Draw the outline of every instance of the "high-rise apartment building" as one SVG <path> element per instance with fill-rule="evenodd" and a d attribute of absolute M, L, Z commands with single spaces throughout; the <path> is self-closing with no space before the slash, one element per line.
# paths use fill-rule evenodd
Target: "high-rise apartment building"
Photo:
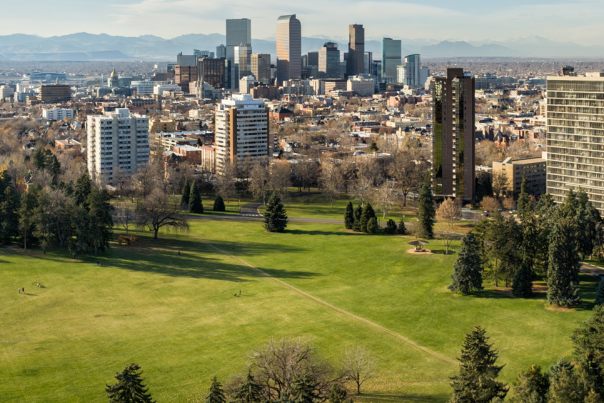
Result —
<path fill-rule="evenodd" d="M 397 68 L 398 65 L 401 65 L 401 40 L 394 40 L 390 38 L 383 38 L 382 45 L 382 72 L 381 77 L 383 81 L 387 77 L 396 78 Z"/>
<path fill-rule="evenodd" d="M 226 19 L 226 59 L 231 61 L 231 66 L 232 88 L 237 88 L 239 75 L 236 72 L 235 47 L 240 46 L 251 46 L 251 20 L 246 18 L 240 19 Z"/>
<path fill-rule="evenodd" d="M 273 141 L 269 129 L 268 110 L 262 100 L 254 100 L 250 94 L 233 94 L 232 98 L 225 99 L 216 107 L 215 116 L 216 170 L 219 175 L 223 172 L 227 164 L 235 165 L 245 159 L 253 159 L 272 156 Z"/>
<path fill-rule="evenodd" d="M 418 87 L 423 86 L 424 83 L 421 83 L 421 79 L 420 75 L 421 71 L 420 54 L 407 55 L 402 66 L 402 77 L 398 77 L 397 82 L 412 87 Z"/>
<path fill-rule="evenodd" d="M 251 54 L 251 74 L 255 77 L 257 82 L 267 85 L 271 83 L 271 61 L 270 54 Z"/>
<path fill-rule="evenodd" d="M 438 196 L 454 197 L 460 200 L 474 202 L 475 196 L 475 82 L 473 77 L 465 76 L 462 68 L 448 68 L 446 77 L 434 78 L 431 82 L 431 91 L 433 99 L 433 114 L 432 185 L 434 194 Z"/>
<path fill-rule="evenodd" d="M 277 79 L 279 84 L 291 79 L 301 79 L 301 25 L 295 14 L 293 15 L 287 15 L 279 17 L 277 23 Z"/>
<path fill-rule="evenodd" d="M 332 42 L 326 42 L 319 52 L 319 62 L 318 69 L 319 77 L 326 78 L 336 78 L 340 77 L 340 52 L 336 43 Z"/>
<path fill-rule="evenodd" d="M 365 45 L 364 36 L 364 29 L 362 25 L 358 24 L 351 24 L 349 27 L 349 40 L 346 72 L 348 76 L 353 76 L 365 73 L 364 72 Z"/>
<path fill-rule="evenodd" d="M 221 58 L 225 58 L 226 60 L 226 46 L 222 44 L 216 47 L 216 58 L 220 59 Z"/>
<path fill-rule="evenodd" d="M 126 108 L 118 108 L 113 112 L 109 112 L 104 115 L 87 115 L 87 154 L 88 170 L 93 180 L 113 184 L 113 176 L 118 168 L 124 173 L 132 175 L 136 173 L 139 168 L 149 163 L 149 120 L 147 116 L 133 114 Z"/>
<path fill-rule="evenodd" d="M 234 46 L 234 58 L 236 66 L 234 70 L 238 73 L 237 78 L 239 80 L 244 77 L 251 75 L 251 60 L 252 50 L 251 46 Z"/>
<path fill-rule="evenodd" d="M 570 75 L 547 77 L 547 191 L 558 204 L 563 202 L 567 191 L 583 189 L 592 203 L 600 212 L 604 212 L 604 144 L 604 128 L 602 123 L 604 119 L 604 73 L 588 73 L 584 76 L 574 76 Z"/>

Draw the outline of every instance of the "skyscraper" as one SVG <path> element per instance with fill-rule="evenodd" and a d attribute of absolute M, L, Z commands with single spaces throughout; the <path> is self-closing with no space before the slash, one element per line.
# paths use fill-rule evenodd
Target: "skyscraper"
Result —
<path fill-rule="evenodd" d="M 374 74 L 372 70 L 373 58 L 372 52 L 365 52 L 364 59 L 364 74 L 370 74 L 370 75 Z"/>
<path fill-rule="evenodd" d="M 396 78 L 396 74 L 397 66 L 401 64 L 401 40 L 394 40 L 390 38 L 383 38 L 382 45 L 382 81 L 386 77 Z"/>
<path fill-rule="evenodd" d="M 221 44 L 222 45 L 217 46 L 216 49 L 216 58 L 225 58 L 226 60 L 226 46 Z"/>
<path fill-rule="evenodd" d="M 604 73 L 587 73 L 584 77 L 567 75 L 547 77 L 547 193 L 551 194 L 555 202 L 562 203 L 569 188 L 576 191 L 580 188 L 586 192 L 590 201 L 600 212 L 604 212 L 604 153 L 602 144 L 604 139 L 604 129 L 600 122 L 604 121 Z M 568 75 L 569 68 L 565 67 Z"/>
<path fill-rule="evenodd" d="M 365 73 L 364 72 L 364 59 L 365 55 L 364 46 L 364 29 L 362 25 L 356 24 L 349 25 L 349 36 L 348 55 L 346 72 L 348 76 L 353 76 Z"/>
<path fill-rule="evenodd" d="M 277 79 L 280 84 L 290 79 L 301 79 L 301 25 L 295 14 L 293 15 L 287 15 L 279 17 L 277 23 Z"/>
<path fill-rule="evenodd" d="M 475 78 L 466 76 L 461 68 L 448 68 L 446 78 L 434 78 L 431 83 L 431 91 L 433 99 L 433 110 L 432 185 L 434 194 L 438 196 L 451 196 L 463 201 L 473 202 L 475 198 L 475 95 Z"/>
<path fill-rule="evenodd" d="M 270 54 L 251 54 L 251 74 L 255 77 L 257 82 L 267 85 L 271 83 L 271 59 Z"/>
<path fill-rule="evenodd" d="M 238 46 L 251 46 L 251 20 L 246 18 L 240 19 L 226 19 L 226 59 L 231 62 L 231 78 L 232 88 L 236 88 L 238 84 L 238 75 L 236 74 L 235 47 Z"/>
<path fill-rule="evenodd" d="M 238 74 L 235 78 L 239 80 L 244 77 L 251 75 L 251 60 L 252 50 L 251 46 L 234 46 L 234 58 L 236 66 L 235 70 Z"/>
<path fill-rule="evenodd" d="M 339 51 L 336 43 L 332 42 L 326 42 L 319 52 L 319 60 L 318 71 L 320 77 L 335 78 L 340 77 L 340 51 Z"/>
<path fill-rule="evenodd" d="M 406 56 L 403 66 L 403 75 L 401 83 L 407 85 L 411 87 L 416 87 L 423 86 L 423 83 L 421 83 L 420 74 L 421 65 L 420 60 L 420 54 L 414 54 Z"/>

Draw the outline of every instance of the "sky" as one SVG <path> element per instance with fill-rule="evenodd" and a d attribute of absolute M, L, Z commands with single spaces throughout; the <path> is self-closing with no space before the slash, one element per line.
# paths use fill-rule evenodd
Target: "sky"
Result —
<path fill-rule="evenodd" d="M 373 1 L 353 0 L 307 0 L 296 2 L 277 0 L 223 0 L 27 0 L 27 9 L 19 1 L 6 1 L 0 6 L 3 16 L 0 34 L 29 33 L 46 37 L 81 32 L 128 36 L 152 34 L 168 39 L 184 34 L 199 33 L 225 33 L 225 18 L 250 18 L 252 22 L 252 38 L 262 39 L 274 36 L 279 15 L 296 14 L 302 25 L 303 36 L 348 37 L 347 24 L 364 24 L 367 39 L 378 39 L 385 36 L 396 38 L 481 41 L 486 40 L 503 41 L 510 38 L 522 38 L 535 35 L 558 41 L 595 45 L 604 42 L 604 0 L 508 0 L 504 1 L 436 0 L 408 1 L 386 0 Z"/>

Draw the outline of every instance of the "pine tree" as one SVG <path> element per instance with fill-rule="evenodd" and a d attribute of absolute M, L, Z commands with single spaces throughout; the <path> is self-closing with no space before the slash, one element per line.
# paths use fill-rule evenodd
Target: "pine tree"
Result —
<path fill-rule="evenodd" d="M 397 231 L 397 226 L 394 220 L 393 219 L 389 219 L 384 230 L 385 233 L 388 234 L 395 234 Z"/>
<path fill-rule="evenodd" d="M 189 206 L 189 201 L 191 189 L 191 184 L 190 186 L 189 178 L 186 178 L 184 184 L 181 199 L 181 205 L 184 206 Z"/>
<path fill-rule="evenodd" d="M 592 253 L 593 249 L 593 238 L 595 234 L 596 222 L 592 222 L 591 217 L 588 213 L 587 200 L 581 200 L 587 198 L 584 191 L 580 189 L 579 194 L 579 203 L 575 220 L 577 230 L 576 237 L 578 250 L 579 254 L 583 256 L 584 259 Z"/>
<path fill-rule="evenodd" d="M 256 383 L 254 378 L 249 371 L 245 380 L 235 391 L 233 397 L 233 401 L 236 403 L 260 403 L 262 399 L 261 393 L 262 389 L 260 385 Z"/>
<path fill-rule="evenodd" d="M 547 403 L 547 395 L 550 385 L 548 373 L 542 371 L 540 366 L 533 365 L 529 370 L 525 371 L 520 374 L 513 390 L 514 394 L 511 400 L 512 403 Z"/>
<path fill-rule="evenodd" d="M 354 211 L 354 215 L 353 228 L 352 226 L 353 231 L 357 232 L 361 232 L 361 219 L 363 208 L 359 204 L 356 209 Z"/>
<path fill-rule="evenodd" d="M 10 244 L 12 239 L 19 236 L 19 218 L 20 196 L 13 186 L 9 184 L 4 192 L 4 197 L 2 202 L 0 205 L 0 242 L 3 244 Z"/>
<path fill-rule="evenodd" d="M 25 251 L 27 250 L 27 246 L 34 243 L 33 233 L 35 222 L 34 217 L 37 206 L 38 195 L 41 191 L 40 184 L 35 184 L 29 188 L 28 191 L 23 194 L 20 205 L 19 214 L 19 234 L 23 242 Z"/>
<path fill-rule="evenodd" d="M 377 219 L 374 217 L 373 217 L 369 219 L 367 223 L 367 228 L 366 232 L 369 234 L 373 234 L 377 233 L 378 229 Z"/>
<path fill-rule="evenodd" d="M 496 380 L 503 366 L 499 366 L 495 365 L 498 358 L 498 353 L 490 348 L 493 346 L 487 343 L 486 331 L 477 326 L 470 334 L 466 334 L 462 348 L 461 357 L 457 359 L 460 363 L 460 375 L 450 378 L 452 381 L 453 395 L 449 402 L 454 403 L 489 402 L 496 398 L 504 399 L 508 391 L 507 385 Z"/>
<path fill-rule="evenodd" d="M 189 205 L 189 212 L 196 214 L 202 214 L 204 210 L 203 209 L 202 201 L 200 193 L 196 182 L 194 180 L 190 190 Z"/>
<path fill-rule="evenodd" d="M 604 305 L 604 278 L 602 278 L 598 285 L 597 289 L 596 290 L 595 301 L 595 305 Z"/>
<path fill-rule="evenodd" d="M 551 382 L 548 397 L 548 403 L 558 403 L 583 402 L 587 392 L 584 388 L 576 371 L 574 365 L 567 361 L 563 357 L 549 368 Z"/>
<path fill-rule="evenodd" d="M 216 377 L 214 377 L 210 386 L 209 391 L 210 392 L 206 398 L 206 403 L 226 403 L 226 398 L 220 382 L 218 382 Z"/>
<path fill-rule="evenodd" d="M 399 223 L 398 228 L 397 230 L 398 234 L 402 235 L 406 235 L 407 234 L 407 230 L 405 225 L 404 220 L 402 217 Z"/>
<path fill-rule="evenodd" d="M 268 201 L 264 215 L 264 226 L 267 231 L 272 232 L 283 232 L 287 226 L 288 221 L 286 211 L 279 195 L 275 194 Z"/>
<path fill-rule="evenodd" d="M 76 203 L 76 205 L 82 205 L 88 208 L 87 203 L 88 198 L 91 192 L 92 186 L 88 174 L 84 173 L 77 179 L 76 184 L 73 195 L 74 200 Z"/>
<path fill-rule="evenodd" d="M 518 214 L 520 217 L 524 217 L 532 213 L 532 207 L 530 198 L 529 193 L 529 189 L 527 179 L 523 178 L 521 186 L 521 192 L 520 192 L 517 204 Z"/>
<path fill-rule="evenodd" d="M 463 237 L 458 257 L 454 265 L 454 273 L 451 277 L 453 283 L 447 288 L 455 293 L 460 292 L 465 295 L 473 291 L 479 291 L 483 289 L 482 282 L 482 274 L 483 268 L 480 253 L 480 245 L 474 234 L 468 233 Z"/>
<path fill-rule="evenodd" d="M 518 269 L 515 274 L 512 287 L 512 291 L 513 295 L 523 298 L 530 298 L 532 295 L 532 272 L 528 265 L 523 262 Z"/>
<path fill-rule="evenodd" d="M 367 202 L 362 210 L 362 212 L 360 220 L 360 231 L 363 232 L 368 232 L 367 227 L 368 222 L 372 218 L 376 218 L 375 212 L 374 211 L 370 203 L 368 202 Z"/>
<path fill-rule="evenodd" d="M 353 203 L 349 201 L 346 208 L 344 220 L 346 229 L 351 229 L 353 228 L 354 220 L 354 209 L 352 204 Z"/>
<path fill-rule="evenodd" d="M 593 310 L 592 315 L 589 319 L 581 324 L 573 333 L 571 337 L 574 347 L 574 352 L 577 359 L 581 366 L 588 374 L 596 388 L 596 392 L 604 394 L 604 306 L 600 305 L 596 305 Z"/>
<path fill-rule="evenodd" d="M 560 207 L 559 211 L 562 217 L 575 219 L 579 205 L 576 194 L 574 193 L 572 189 L 569 189 L 567 193 L 565 201 Z"/>
<path fill-rule="evenodd" d="M 433 227 L 436 214 L 432 193 L 429 186 L 425 183 L 421 185 L 419 197 L 419 203 L 418 220 L 416 224 L 418 227 L 416 233 L 419 238 L 433 238 Z"/>
<path fill-rule="evenodd" d="M 218 195 L 215 200 L 213 207 L 213 211 L 223 212 L 226 210 L 225 205 L 223 198 L 219 195 Z"/>
<path fill-rule="evenodd" d="M 110 403 L 153 403 L 152 397 L 143 383 L 145 381 L 141 376 L 143 371 L 140 371 L 140 367 L 135 363 L 131 363 L 120 373 L 116 373 L 115 377 L 118 382 L 113 385 L 106 385 L 106 390 Z"/>
<path fill-rule="evenodd" d="M 602 398 L 600 394 L 591 389 L 588 394 L 585 398 L 583 402 L 584 403 L 602 403 Z"/>
<path fill-rule="evenodd" d="M 578 304 L 580 301 L 577 288 L 580 265 L 580 260 L 577 252 L 576 241 L 576 229 L 572 219 L 563 218 L 556 223 L 550 236 L 549 250 L 548 287 L 547 295 L 549 304 L 568 307 Z"/>
<path fill-rule="evenodd" d="M 319 397 L 316 391 L 318 384 L 316 380 L 313 375 L 307 373 L 295 379 L 292 385 L 291 393 L 292 397 L 291 401 L 294 403 L 314 403 Z"/>
<path fill-rule="evenodd" d="M 113 234 L 112 230 L 113 224 L 113 220 L 111 214 L 113 207 L 109 202 L 110 198 L 106 190 L 100 191 L 96 187 L 92 189 L 87 201 L 89 207 L 88 218 L 88 230 L 90 246 L 90 250 L 93 250 L 96 257 L 98 252 L 109 248 L 109 243 Z"/>
<path fill-rule="evenodd" d="M 347 394 L 345 390 L 340 387 L 337 383 L 334 383 L 330 392 L 329 397 L 329 402 L 332 403 L 345 403 L 345 401 Z"/>

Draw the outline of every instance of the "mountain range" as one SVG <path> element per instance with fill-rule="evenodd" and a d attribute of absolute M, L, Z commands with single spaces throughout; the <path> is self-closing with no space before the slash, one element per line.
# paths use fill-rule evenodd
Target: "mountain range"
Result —
<path fill-rule="evenodd" d="M 193 49 L 215 51 L 216 46 L 225 43 L 225 36 L 221 34 L 189 34 L 167 39 L 152 35 L 144 35 L 137 37 L 114 36 L 106 34 L 77 33 L 61 36 L 45 37 L 23 34 L 0 36 L 0 60 L 41 61 L 130 60 L 161 61 L 175 61 L 177 53 L 192 54 Z M 561 43 L 537 36 L 522 38 L 515 38 L 504 41 L 496 41 L 490 40 L 474 41 L 419 39 L 402 39 L 402 55 L 419 53 L 426 57 L 604 57 L 604 46 L 585 46 L 571 42 Z M 255 53 L 268 53 L 275 57 L 276 47 L 275 38 L 252 39 L 252 48 Z M 330 38 L 320 35 L 302 38 L 302 53 L 319 50 Z M 364 50 L 373 52 L 375 59 L 381 59 L 381 40 L 366 40 Z M 331 39 L 338 44 L 341 51 L 346 52 L 348 45 L 344 37 Z"/>

